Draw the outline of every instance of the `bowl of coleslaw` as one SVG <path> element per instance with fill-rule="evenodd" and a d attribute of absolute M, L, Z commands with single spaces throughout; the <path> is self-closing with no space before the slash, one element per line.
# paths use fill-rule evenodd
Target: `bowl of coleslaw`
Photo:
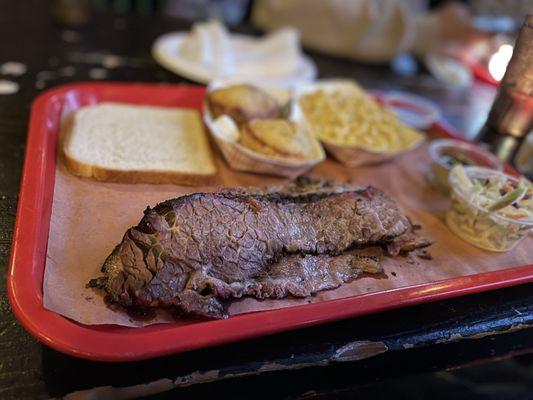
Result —
<path fill-rule="evenodd" d="M 501 252 L 510 250 L 526 237 L 533 227 L 533 188 L 531 182 L 524 178 L 516 178 L 502 172 L 476 166 L 466 167 L 456 164 L 449 173 L 449 184 L 451 188 L 451 200 L 449 208 L 446 214 L 446 222 L 451 231 L 464 240 L 480 248 L 491 251 Z"/>

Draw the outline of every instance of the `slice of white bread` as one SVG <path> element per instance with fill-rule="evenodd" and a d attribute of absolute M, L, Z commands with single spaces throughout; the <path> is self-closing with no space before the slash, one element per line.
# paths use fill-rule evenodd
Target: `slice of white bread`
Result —
<path fill-rule="evenodd" d="M 196 110 L 111 103 L 102 103 L 82 108 L 65 121 L 63 128 L 61 150 L 64 162 L 69 170 L 76 175 L 103 181 L 129 183 L 167 183 L 193 185 L 209 183 L 214 176 L 216 170 L 200 117 Z"/>

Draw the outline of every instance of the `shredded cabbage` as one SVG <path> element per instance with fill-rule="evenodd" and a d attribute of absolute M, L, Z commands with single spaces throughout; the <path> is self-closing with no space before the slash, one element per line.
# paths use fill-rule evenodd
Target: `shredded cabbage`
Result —
<path fill-rule="evenodd" d="M 452 170 L 450 176 L 450 184 L 453 189 L 451 199 L 451 204 L 446 216 L 447 223 L 451 230 L 463 239 L 479 247 L 494 251 L 506 251 L 515 246 L 522 238 L 526 236 L 533 225 L 533 189 L 531 183 L 524 178 L 515 181 L 504 174 L 483 168 L 473 167 L 464 168 L 457 164 Z"/>

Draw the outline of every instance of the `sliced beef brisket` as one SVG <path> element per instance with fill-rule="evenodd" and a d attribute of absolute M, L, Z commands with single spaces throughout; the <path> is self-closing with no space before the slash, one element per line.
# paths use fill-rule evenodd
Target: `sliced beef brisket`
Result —
<path fill-rule="evenodd" d="M 321 290 L 330 289 L 357 277 L 363 272 L 380 272 L 381 268 L 375 258 L 359 255 L 359 248 L 380 245 L 394 254 L 405 252 L 430 245 L 429 241 L 414 234 L 410 220 L 401 213 L 395 203 L 382 192 L 372 187 L 362 188 L 349 185 L 336 185 L 323 181 L 297 181 L 288 185 L 257 188 L 236 189 L 214 193 L 198 193 L 163 202 L 152 209 L 148 208 L 139 225 L 128 230 L 120 244 L 115 248 L 102 267 L 103 277 L 91 281 L 90 285 L 103 288 L 113 301 L 127 307 L 149 308 L 175 306 L 185 313 L 214 318 L 226 317 L 225 312 L 220 300 L 245 296 L 252 296 L 259 299 L 308 296 Z"/>

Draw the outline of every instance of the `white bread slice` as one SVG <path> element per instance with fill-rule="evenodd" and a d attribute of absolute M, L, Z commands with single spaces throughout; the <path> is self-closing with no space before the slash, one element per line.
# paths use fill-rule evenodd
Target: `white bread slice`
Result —
<path fill-rule="evenodd" d="M 63 140 L 60 146 L 65 165 L 74 174 L 103 181 L 130 183 L 167 183 L 192 185 L 209 183 L 216 172 L 208 143 L 199 114 L 196 110 L 188 109 L 132 105 L 116 103 L 101 103 L 97 105 L 85 107 L 74 113 L 64 124 Z"/>

